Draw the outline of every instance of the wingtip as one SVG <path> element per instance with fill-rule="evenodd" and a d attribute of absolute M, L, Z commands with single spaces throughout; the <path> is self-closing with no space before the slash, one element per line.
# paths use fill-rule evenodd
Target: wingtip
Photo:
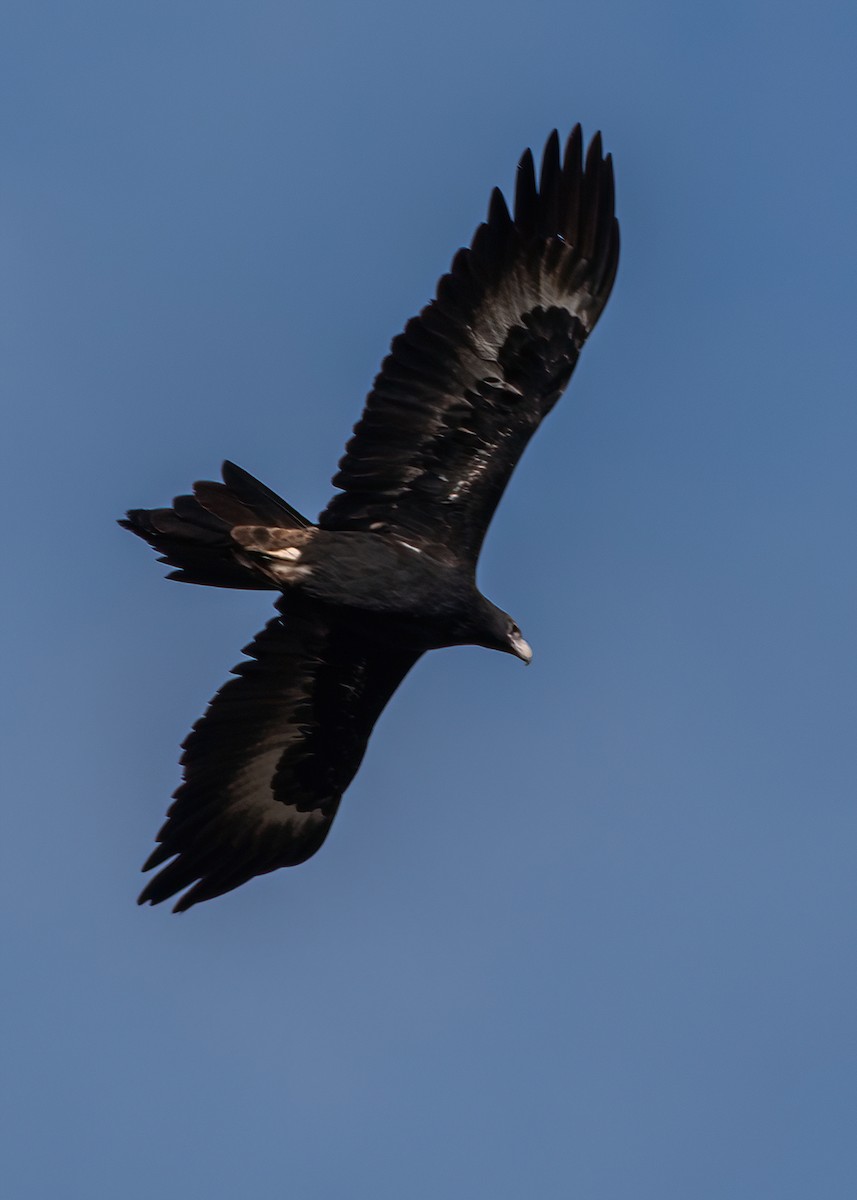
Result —
<path fill-rule="evenodd" d="M 572 168 L 575 164 L 580 165 L 583 140 L 582 127 L 580 123 L 576 123 L 572 129 L 566 142 L 563 159 L 564 169 L 567 171 Z"/>
<path fill-rule="evenodd" d="M 163 843 L 159 842 L 158 843 L 148 857 L 141 868 L 141 872 L 146 873 L 161 865 L 168 859 L 173 856 L 174 852 L 167 851 Z"/>
<path fill-rule="evenodd" d="M 147 905 L 154 907 L 162 903 L 170 898 L 183 887 L 187 887 L 187 883 L 177 887 L 169 885 L 158 887 L 162 872 L 151 879 L 141 892 L 137 899 L 137 906 L 143 906 Z M 172 909 L 173 913 L 186 911 L 196 901 L 192 899 L 189 903 L 184 903 L 193 890 L 192 888 L 183 896 L 179 897 Z"/>
<path fill-rule="evenodd" d="M 498 229 L 508 226 L 511 222 L 511 217 L 504 194 L 499 187 L 494 187 L 490 199 L 488 217 L 488 224 L 493 228 Z"/>
<path fill-rule="evenodd" d="M 529 148 L 522 155 L 517 168 L 515 192 L 514 217 L 515 224 L 524 235 L 534 233 L 536 228 L 538 195 L 537 191 L 534 160 L 532 152 Z"/>
<path fill-rule="evenodd" d="M 138 897 L 136 902 L 137 906 L 149 906 L 154 907 L 163 901 L 167 897 L 157 898 L 148 895 L 148 889 L 145 889 Z M 181 913 L 186 911 L 196 902 L 192 900 L 188 904 L 183 903 L 186 897 L 181 897 L 172 908 L 172 913 Z"/>
<path fill-rule="evenodd" d="M 603 141 L 600 129 L 594 135 L 590 142 L 587 150 L 585 168 L 587 173 L 592 170 L 603 161 Z"/>

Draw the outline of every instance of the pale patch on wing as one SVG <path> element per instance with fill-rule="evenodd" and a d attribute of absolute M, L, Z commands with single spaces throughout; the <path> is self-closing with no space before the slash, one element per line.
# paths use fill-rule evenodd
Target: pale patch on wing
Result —
<path fill-rule="evenodd" d="M 232 539 L 247 553 L 247 565 L 261 572 L 279 586 L 291 585 L 309 577 L 312 569 L 306 565 L 298 565 L 306 548 L 318 532 L 316 528 L 295 530 L 260 526 L 236 526 L 231 532 Z"/>
<path fill-rule="evenodd" d="M 330 818 L 322 811 L 323 803 L 319 797 L 315 797 L 315 808 L 302 807 L 277 799 L 274 790 L 274 781 L 285 756 L 302 738 L 299 726 L 287 727 L 269 735 L 269 747 L 251 755 L 235 772 L 227 790 L 234 797 L 228 807 L 229 812 L 246 817 L 251 815 L 256 824 L 283 829 L 290 826 L 295 835 L 301 835 L 307 828 L 322 825 Z"/>
<path fill-rule="evenodd" d="M 295 583 L 312 575 L 312 569 L 308 566 L 299 566 L 293 563 L 281 563 L 271 562 L 268 573 L 273 580 L 280 583 L 288 584 Z"/>
<path fill-rule="evenodd" d="M 245 794 L 229 805 L 224 814 L 226 819 L 233 815 L 245 828 L 249 820 L 257 833 L 264 840 L 265 829 L 271 832 L 287 832 L 293 837 L 298 838 L 329 823 L 331 816 L 320 808 L 300 808 L 295 804 L 278 801 L 274 796 L 270 786 L 272 776 L 260 783 L 259 789 Z"/>
<path fill-rule="evenodd" d="M 275 798 L 272 785 L 279 764 L 288 747 L 298 739 L 289 732 L 279 742 L 273 739 L 270 749 L 248 756 L 247 761 L 236 770 L 227 790 L 234 798 L 229 807 L 233 810 L 257 811 L 261 817 L 263 811 L 278 812 L 284 807 Z"/>
<path fill-rule="evenodd" d="M 481 477 L 487 470 L 490 464 L 496 448 L 492 446 L 485 446 L 474 453 L 471 462 L 466 471 L 463 472 L 455 487 L 448 493 L 447 502 L 456 502 L 469 492 L 478 482 Z"/>
<path fill-rule="evenodd" d="M 279 527 L 240 525 L 231 529 L 231 537 L 239 546 L 248 551 L 273 557 L 298 558 L 310 542 L 316 537 L 318 532 L 317 528 L 303 529 L 284 529 Z"/>

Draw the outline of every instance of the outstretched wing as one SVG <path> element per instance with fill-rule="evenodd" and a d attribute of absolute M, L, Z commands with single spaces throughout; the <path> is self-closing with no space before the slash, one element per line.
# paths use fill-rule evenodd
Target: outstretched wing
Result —
<path fill-rule="evenodd" d="M 319 517 L 322 528 L 402 533 L 411 541 L 441 544 L 462 562 L 475 563 L 489 522 L 511 474 L 530 437 L 566 387 L 584 341 L 596 323 L 609 296 L 617 267 L 619 243 L 610 155 L 603 158 L 600 135 L 595 135 L 582 166 L 580 126 L 571 133 L 562 158 L 556 131 L 546 144 L 538 186 L 531 152 L 525 152 L 518 169 L 513 218 L 499 190 L 494 190 L 487 222 L 478 228 L 470 249 L 461 249 L 438 286 L 437 298 L 394 340 L 333 483 L 342 490 Z"/>
<path fill-rule="evenodd" d="M 303 862 L 319 849 L 335 816 L 341 796 L 359 768 L 373 726 L 391 696 L 419 655 L 387 649 L 365 639 L 324 611 L 283 599 L 277 604 L 281 611 L 243 652 L 251 657 L 234 669 L 235 678 L 224 684 L 184 744 L 184 777 L 144 871 L 168 863 L 146 886 L 138 902 L 156 904 L 190 887 L 174 907 L 177 912 L 231 890 L 256 875 Z"/>

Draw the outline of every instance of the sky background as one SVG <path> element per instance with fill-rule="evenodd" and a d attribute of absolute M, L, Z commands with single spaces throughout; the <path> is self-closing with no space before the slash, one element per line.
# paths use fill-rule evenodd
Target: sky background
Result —
<path fill-rule="evenodd" d="M 844 3 L 450 3 L 5 1 L 0 49 L 0 377 L 3 400 L 3 815 L 4 1105 L 0 1123 L 5 1194 L 16 1200 L 297 1197 L 301 1200 L 572 1197 L 588 1200 L 850 1200 L 856 1189 L 855 740 L 857 652 L 855 275 L 856 6 Z M 491 529 L 479 574 L 482 590 L 516 617 L 536 652 L 532 667 L 473 648 L 425 658 L 387 709 L 324 850 L 305 867 L 268 876 L 180 918 L 134 904 L 144 860 L 178 777 L 178 745 L 270 610 L 270 597 L 174 586 L 148 550 L 113 524 L 127 506 L 159 506 L 231 457 L 311 515 L 326 503 L 336 462 L 386 347 L 484 216 L 491 186 L 511 187 L 520 151 L 579 121 L 614 153 L 624 250 L 614 294 L 566 395 L 526 454 Z"/>

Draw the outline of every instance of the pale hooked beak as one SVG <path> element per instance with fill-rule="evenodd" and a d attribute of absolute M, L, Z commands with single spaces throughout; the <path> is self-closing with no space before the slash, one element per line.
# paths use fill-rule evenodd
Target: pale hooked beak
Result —
<path fill-rule="evenodd" d="M 527 665 L 531 662 L 533 655 L 532 648 L 520 634 L 510 636 L 510 645 L 513 653 Z"/>

